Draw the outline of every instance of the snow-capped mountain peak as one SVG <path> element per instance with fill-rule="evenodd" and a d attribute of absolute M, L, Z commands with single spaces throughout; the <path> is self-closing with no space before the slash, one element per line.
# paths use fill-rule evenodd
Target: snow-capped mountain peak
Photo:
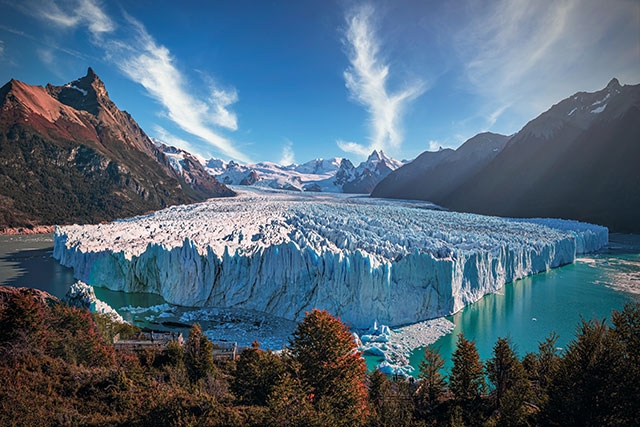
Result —
<path fill-rule="evenodd" d="M 369 193 L 377 183 L 392 171 L 400 167 L 403 163 L 387 156 L 381 151 L 376 150 L 363 162 L 356 168 L 350 160 L 338 157 L 326 159 L 318 158 L 298 165 L 294 164 L 285 166 L 270 162 L 263 162 L 252 164 L 240 164 L 234 161 L 227 162 L 217 159 L 211 159 L 201 162 L 207 171 L 223 183 L 229 185 L 250 185 L 297 191 Z"/>

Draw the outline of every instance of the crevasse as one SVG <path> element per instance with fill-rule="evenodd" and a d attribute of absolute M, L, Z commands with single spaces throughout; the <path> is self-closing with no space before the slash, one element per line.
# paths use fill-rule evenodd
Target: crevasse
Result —
<path fill-rule="evenodd" d="M 513 280 L 573 262 L 577 254 L 594 251 L 608 244 L 608 231 L 604 227 L 572 221 L 545 219 L 516 220 L 432 210 L 433 204 L 340 196 L 315 196 L 274 193 L 246 192 L 233 199 L 214 199 L 195 205 L 173 207 L 145 216 L 99 225 L 57 227 L 55 234 L 54 255 L 63 265 L 72 267 L 77 278 L 91 285 L 129 292 L 150 292 L 162 295 L 168 303 L 196 307 L 231 307 L 252 309 L 295 320 L 314 307 L 326 309 L 353 327 L 364 328 L 376 321 L 390 325 L 408 324 L 453 313 Z"/>

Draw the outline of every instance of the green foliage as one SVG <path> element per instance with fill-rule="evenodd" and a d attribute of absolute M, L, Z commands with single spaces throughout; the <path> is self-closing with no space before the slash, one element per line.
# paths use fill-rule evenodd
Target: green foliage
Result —
<path fill-rule="evenodd" d="M 533 394 L 532 399 L 535 404 L 543 407 L 547 400 L 547 391 L 550 381 L 557 371 L 560 357 L 556 344 L 559 337 L 554 331 L 543 341 L 538 344 L 538 353 L 528 353 L 524 358 L 522 362 L 531 384 Z"/>
<path fill-rule="evenodd" d="M 615 367 L 618 387 L 616 413 L 616 420 L 622 424 L 631 424 L 640 418 L 640 402 L 638 398 L 640 394 L 640 304 L 635 304 L 628 303 L 621 312 L 614 311 L 612 315 L 613 328 L 611 332 L 614 341 L 619 344 L 622 355 L 619 365 Z"/>
<path fill-rule="evenodd" d="M 282 359 L 277 355 L 269 351 L 266 352 L 259 349 L 258 343 L 254 343 L 252 348 L 244 350 L 239 357 L 231 384 L 231 390 L 243 403 L 251 405 L 259 405 L 264 406 L 267 402 L 267 398 L 272 392 L 279 380 L 285 372 L 286 368 Z"/>
<path fill-rule="evenodd" d="M 308 386 L 305 382 L 289 373 L 285 373 L 280 378 L 267 399 L 267 403 L 269 410 L 269 425 L 281 427 L 292 426 L 306 427 L 327 425 L 326 421 L 321 422 L 321 419 L 312 402 L 313 396 Z"/>
<path fill-rule="evenodd" d="M 412 398 L 413 394 L 413 389 L 409 383 L 403 381 L 399 382 L 392 381 L 383 374 L 378 369 L 369 375 L 369 393 L 370 411 L 368 421 L 368 425 L 373 426 L 409 426 L 413 425 L 413 416 L 414 406 Z"/>
<path fill-rule="evenodd" d="M 462 333 L 459 333 L 456 345 L 456 349 L 452 355 L 453 365 L 450 378 L 450 388 L 457 400 L 461 402 L 468 402 L 478 400 L 484 391 L 485 385 L 483 367 L 481 362 L 474 342 L 466 339 Z"/>
<path fill-rule="evenodd" d="M 548 388 L 549 399 L 543 410 L 543 419 L 550 424 L 579 425 L 631 425 L 636 423 L 640 414 L 640 404 L 637 399 L 640 380 L 637 349 L 640 331 L 640 304 L 628 304 L 621 313 L 613 313 L 613 329 L 600 321 L 582 321 L 575 340 L 568 345 Z"/>
<path fill-rule="evenodd" d="M 184 350 L 184 360 L 188 375 L 192 382 L 196 382 L 201 379 L 204 379 L 215 372 L 215 367 L 213 361 L 213 344 L 202 331 L 200 325 L 196 323 L 191 329 Z"/>
<path fill-rule="evenodd" d="M 419 378 L 420 378 L 418 391 L 416 395 L 416 405 L 418 410 L 425 415 L 433 411 L 438 404 L 441 397 L 445 391 L 446 385 L 446 381 L 441 372 L 444 367 L 444 361 L 438 351 L 430 348 L 425 348 L 424 355 L 424 360 L 420 362 Z"/>
<path fill-rule="evenodd" d="M 102 337 L 108 342 L 113 342 L 114 336 L 119 335 L 121 339 L 127 339 L 136 335 L 142 330 L 138 327 L 128 323 L 123 323 L 114 321 L 113 318 L 102 313 L 91 313 L 94 323 Z"/>
<path fill-rule="evenodd" d="M 524 425 L 528 411 L 525 403 L 532 398 L 531 386 L 524 368 L 518 359 L 507 338 L 500 338 L 499 337 L 493 349 L 493 357 L 486 362 L 487 375 L 494 388 L 492 395 L 494 402 L 494 408 L 500 411 L 497 420 L 499 425 Z"/>

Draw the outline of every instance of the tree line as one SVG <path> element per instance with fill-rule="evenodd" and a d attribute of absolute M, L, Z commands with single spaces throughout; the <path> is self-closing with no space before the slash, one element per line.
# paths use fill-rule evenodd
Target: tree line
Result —
<path fill-rule="evenodd" d="M 488 361 L 481 361 L 474 342 L 458 334 L 451 372 L 443 373 L 444 362 L 438 351 L 427 347 L 415 381 L 393 380 L 376 370 L 369 374 L 352 335 L 342 322 L 325 311 L 313 309 L 298 325 L 286 349 L 279 353 L 262 350 L 256 342 L 235 361 L 213 363 L 213 344 L 196 323 L 183 346 L 174 341 L 165 348 L 138 352 L 114 351 L 109 339 L 118 332 L 123 336 L 137 332 L 134 326 L 113 323 L 109 318 L 34 297 L 28 290 L 20 290 L 0 302 L 0 425 L 225 426 L 347 426 L 570 425 L 634 425 L 640 417 L 640 304 L 630 304 L 612 313 L 610 322 L 583 319 L 573 340 L 561 351 L 556 348 L 557 335 L 553 334 L 539 344 L 538 351 L 519 358 L 508 338 L 498 338 Z"/>

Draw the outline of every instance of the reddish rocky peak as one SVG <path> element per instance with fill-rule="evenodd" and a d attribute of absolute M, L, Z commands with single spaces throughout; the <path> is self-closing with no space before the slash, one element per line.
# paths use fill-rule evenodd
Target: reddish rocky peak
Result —
<path fill-rule="evenodd" d="M 63 86 L 59 86 L 47 85 L 47 90 L 51 95 L 62 103 L 72 107 L 78 110 L 84 110 L 98 117 L 101 110 L 112 110 L 116 108 L 115 104 L 110 99 L 104 84 L 90 66 L 86 75 Z"/>

